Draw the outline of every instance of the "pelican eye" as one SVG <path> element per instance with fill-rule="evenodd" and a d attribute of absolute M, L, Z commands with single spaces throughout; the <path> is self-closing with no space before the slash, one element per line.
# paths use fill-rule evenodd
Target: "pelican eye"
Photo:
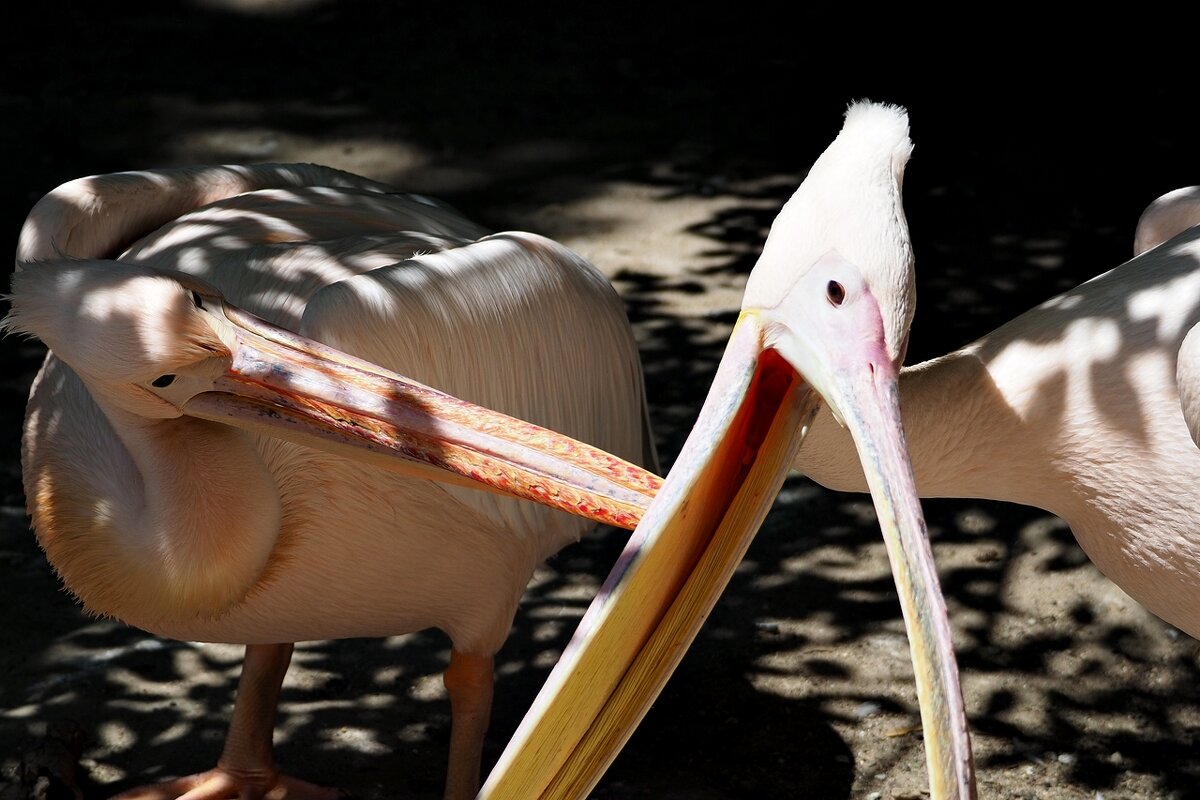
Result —
<path fill-rule="evenodd" d="M 196 291 L 192 291 L 191 296 L 194 303 L 197 308 L 202 309 L 204 308 L 203 302 L 201 297 Z"/>
<path fill-rule="evenodd" d="M 151 385 L 158 388 L 163 388 L 167 387 L 173 383 L 176 377 L 174 374 L 165 374 L 155 379 Z"/>
<path fill-rule="evenodd" d="M 840 306 L 845 299 L 846 292 L 844 286 L 838 282 L 832 280 L 827 283 L 827 296 L 831 304 L 836 307 Z"/>

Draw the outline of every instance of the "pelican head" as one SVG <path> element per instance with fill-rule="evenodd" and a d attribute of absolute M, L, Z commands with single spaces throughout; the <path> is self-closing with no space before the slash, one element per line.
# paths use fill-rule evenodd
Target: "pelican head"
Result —
<path fill-rule="evenodd" d="M 218 293 L 197 281 L 187 283 L 147 268 L 104 261 L 67 261 L 20 271 L 13 276 L 12 310 L 4 325 L 10 330 L 37 336 L 84 380 L 95 399 L 105 405 L 149 420 L 182 416 L 181 388 L 189 384 L 210 383 L 232 357 L 231 346 L 222 341 L 214 315 L 221 306 Z"/>
<path fill-rule="evenodd" d="M 810 331 L 822 332 L 839 323 L 835 318 L 852 315 L 868 294 L 879 311 L 884 348 L 897 370 L 903 361 L 915 306 L 915 276 L 912 251 L 901 199 L 904 170 L 912 151 L 906 111 L 894 106 L 858 103 L 848 109 L 842 131 L 809 170 L 808 176 L 776 217 L 757 263 L 748 279 L 743 301 L 743 310 L 758 309 L 773 320 L 773 327 L 787 327 L 787 320 L 799 321 Z M 802 363 L 792 362 L 794 367 L 809 376 Z M 830 348 L 814 343 L 819 351 Z"/>
<path fill-rule="evenodd" d="M 105 413 L 137 427 L 182 417 L 199 418 L 340 453 L 393 470 L 519 496 L 613 524 L 633 527 L 658 485 L 657 478 L 601 451 L 544 429 L 468 404 L 262 320 L 226 301 L 217 290 L 199 280 L 126 263 L 98 260 L 56 260 L 23 265 L 13 276 L 10 313 L 2 324 L 6 330 L 38 337 L 78 375 Z"/>
<path fill-rule="evenodd" d="M 901 200 L 902 175 L 911 151 L 906 111 L 892 106 L 861 103 L 849 107 L 843 128 L 777 218 L 747 285 L 740 315 L 699 418 L 666 481 L 554 671 L 483 788 L 485 799 L 586 797 L 650 705 L 716 601 L 777 494 L 820 403 L 824 402 L 855 439 L 883 530 L 909 634 L 927 745 L 926 753 L 934 798 L 974 797 L 972 759 L 949 629 L 901 427 L 897 376 L 904 354 L 915 301 L 913 258 Z"/>

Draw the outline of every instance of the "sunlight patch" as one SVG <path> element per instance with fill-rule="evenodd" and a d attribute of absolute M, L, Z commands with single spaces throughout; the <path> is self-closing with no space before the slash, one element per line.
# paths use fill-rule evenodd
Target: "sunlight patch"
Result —
<path fill-rule="evenodd" d="M 379 741 L 377 732 L 364 728 L 344 726 L 333 732 L 325 734 L 333 750 L 347 750 L 368 755 L 379 756 L 391 755 L 391 750 Z"/>
<path fill-rule="evenodd" d="M 272 16 L 277 17 L 293 15 L 313 9 L 319 6 L 328 4 L 329 0 L 191 0 L 191 4 L 198 7 L 222 12 L 242 14 L 249 16 Z"/>
<path fill-rule="evenodd" d="M 428 165 L 432 158 L 420 147 L 391 138 L 338 136 L 334 139 L 317 138 L 265 127 L 214 127 L 181 134 L 169 143 L 171 156 L 185 163 L 221 163 L 245 161 L 308 162 L 321 164 L 393 183 L 402 182 L 403 176 Z"/>

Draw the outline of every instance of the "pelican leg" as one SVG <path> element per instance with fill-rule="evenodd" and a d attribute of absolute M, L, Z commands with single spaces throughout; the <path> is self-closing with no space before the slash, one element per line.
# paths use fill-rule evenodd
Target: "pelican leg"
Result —
<path fill-rule="evenodd" d="M 480 788 L 480 764 L 484 740 L 490 717 L 494 685 L 494 660 L 492 656 L 479 656 L 452 649 L 450 663 L 443 678 L 451 703 L 451 737 L 447 779 L 444 796 L 445 800 L 472 800 Z"/>
<path fill-rule="evenodd" d="M 290 662 L 294 644 L 247 645 L 229 731 L 216 769 L 167 782 L 135 788 L 116 796 L 113 800 L 260 800 L 334 800 L 342 795 L 339 791 L 284 776 L 278 771 L 272 756 L 272 737 L 276 710 L 283 679 Z"/>

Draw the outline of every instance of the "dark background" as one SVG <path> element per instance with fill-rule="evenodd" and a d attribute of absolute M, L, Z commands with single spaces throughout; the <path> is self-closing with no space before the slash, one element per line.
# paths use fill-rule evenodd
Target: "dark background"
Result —
<path fill-rule="evenodd" d="M 8 158 L 0 193 L 0 252 L 12 252 L 23 217 L 38 198 L 61 182 L 87 174 L 188 163 L 198 152 L 225 161 L 272 160 L 292 142 L 352 164 L 363 141 L 389 142 L 417 155 L 370 176 L 442 197 L 485 225 L 562 235 L 604 226 L 604 220 L 569 219 L 556 231 L 533 225 L 537 209 L 602 194 L 614 181 L 652 187 L 665 201 L 726 195 L 736 203 L 691 230 L 710 239 L 723 279 L 748 273 L 774 214 L 836 131 L 847 102 L 864 97 L 907 106 L 916 148 L 905 179 L 906 208 L 917 258 L 919 304 L 908 357 L 910 364 L 958 347 L 1029 307 L 1129 258 L 1136 219 L 1149 200 L 1200 179 L 1193 132 L 1194 57 L 1164 44 L 1135 58 L 1124 43 L 1152 44 L 1138 25 L 1112 21 L 1104 31 L 1049 24 L 1040 17 L 894 20 L 850 4 L 768 11 L 747 3 L 710 12 L 656 6 L 455 4 L 279 2 L 244 10 L 218 3 L 41 3 L 11 11 L 0 35 L 0 141 Z M 856 659 L 872 657 L 872 641 L 900 630 L 885 566 L 844 582 L 859 560 L 884 563 L 869 505 L 795 478 L 700 641 L 597 797 L 899 797 L 924 785 L 918 735 L 888 736 L 916 712 L 901 674 L 889 688 L 856 682 Z M 1109 596 L 1064 527 L 1039 512 L 1000 504 L 935 501 L 925 505 L 937 548 L 964 554 L 942 572 L 953 611 L 970 621 L 957 631 L 985 797 L 1199 797 L 1200 668 L 1196 643 L 1135 609 L 1115 618 L 1095 596 Z M 236 663 L 201 651 L 152 650 L 136 632 L 83 618 L 57 586 L 24 524 L 17 452 L 24 398 L 41 353 L 36 343 L 1 341 L 0 443 L 5 521 L 0 547 L 3 580 L 0 755 L 7 775 L 50 720 L 76 721 L 84 733 L 88 795 L 104 795 L 91 781 L 116 780 L 115 788 L 210 766 L 220 745 Z M 411 689 L 443 668 L 446 642 L 429 632 L 396 641 L 328 643 L 307 651 L 326 677 L 290 691 L 279 758 L 302 775 L 371 796 L 438 796 L 449 716 L 443 700 Z M 668 467 L 698 407 L 735 309 L 672 316 L 666 294 L 703 294 L 714 274 L 683 265 L 674 279 L 638 270 L 636 250 L 621 268 L 601 263 L 625 298 L 642 347 L 659 445 Z M 616 535 L 597 535 L 555 559 L 535 587 L 499 660 L 498 700 L 486 760 L 494 760 L 571 631 L 569 624 L 535 638 L 536 609 L 555 604 L 582 610 L 586 596 L 563 602 L 560 590 L 600 579 L 621 543 Z M 223 677 L 189 690 L 199 718 L 149 703 L 124 675 L 154 685 L 206 668 Z M 1043 581 L 1066 598 L 1083 585 L 1081 598 L 1011 630 L 1029 612 L 1009 592 L 1020 581 Z M 328 731 L 366 729 L 373 746 L 333 746 Z M 30 682 L 46 670 L 62 677 L 63 691 Z M 385 688 L 372 676 L 393 663 L 404 667 Z M 800 517 L 819 522 L 809 538 L 793 536 Z M 1190 21 L 1157 19 L 1155 37 Z M 357 700 L 383 692 L 384 710 Z M 787 668 L 758 669 L 792 652 Z M 801 573 L 775 571 L 790 558 Z"/>

